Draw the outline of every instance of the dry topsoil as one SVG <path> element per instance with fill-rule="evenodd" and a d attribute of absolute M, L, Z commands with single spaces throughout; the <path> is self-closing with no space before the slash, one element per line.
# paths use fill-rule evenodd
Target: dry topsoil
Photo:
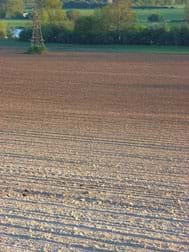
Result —
<path fill-rule="evenodd" d="M 51 53 L 41 56 L 26 55 L 19 51 L 0 49 L 0 248 L 0 252 L 23 251 L 95 251 L 99 252 L 120 251 L 188 251 L 189 197 L 189 93 L 189 56 L 152 54 L 84 53 L 69 52 L 59 53 Z"/>

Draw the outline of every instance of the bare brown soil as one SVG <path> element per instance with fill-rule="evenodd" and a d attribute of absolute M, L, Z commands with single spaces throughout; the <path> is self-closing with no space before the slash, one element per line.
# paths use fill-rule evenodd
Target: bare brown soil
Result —
<path fill-rule="evenodd" d="M 18 51 L 0 50 L 0 251 L 95 251 L 99 252 L 116 251 L 188 251 L 189 197 L 188 183 L 189 167 L 189 56 L 170 55 L 91 53 L 51 53 L 41 57 L 25 55 Z"/>

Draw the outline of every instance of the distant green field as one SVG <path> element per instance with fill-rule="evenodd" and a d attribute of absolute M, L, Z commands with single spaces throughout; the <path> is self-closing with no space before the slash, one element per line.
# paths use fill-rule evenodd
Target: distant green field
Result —
<path fill-rule="evenodd" d="M 163 17 L 166 22 L 170 22 L 174 24 L 179 23 L 178 21 L 180 21 L 184 20 L 185 12 L 185 11 L 184 7 L 181 8 L 171 9 L 134 9 L 133 11 L 136 15 L 137 19 L 140 23 L 147 24 L 148 24 L 148 16 L 154 13 L 158 13 Z M 89 16 L 93 14 L 95 10 L 93 9 L 76 9 L 82 14 L 80 15 Z"/>
<path fill-rule="evenodd" d="M 179 24 L 178 20 L 179 21 L 185 20 L 184 19 L 185 13 L 185 9 L 183 8 L 178 8 L 174 9 L 140 9 L 134 10 L 135 14 L 136 12 L 137 20 L 145 24 L 149 23 L 148 22 L 148 17 L 149 15 L 154 13 L 158 13 L 162 16 L 165 21 L 169 23 L 169 22 L 175 24 Z"/>
<path fill-rule="evenodd" d="M 55 43 L 57 44 L 51 43 L 53 44 L 48 44 L 46 45 L 49 51 L 58 51 L 62 52 L 66 51 L 93 52 L 118 52 L 137 53 L 154 53 L 173 54 L 189 54 L 189 47 L 163 46 L 144 46 L 118 45 L 91 45 L 61 44 Z M 29 43 L 12 40 L 0 40 L 0 48 L 4 48 L 21 49 L 24 51 L 29 47 Z"/>
<path fill-rule="evenodd" d="M 163 17 L 165 22 L 166 22 L 170 25 L 178 25 L 183 24 L 182 20 L 184 20 L 185 12 L 184 8 L 178 8 L 174 9 L 135 9 L 134 11 L 135 15 L 136 13 L 137 21 L 141 23 L 142 24 L 147 25 L 151 24 L 148 21 L 148 16 L 153 13 L 158 13 Z M 24 27 L 29 26 L 31 25 L 31 21 L 25 20 L 2 20 L 6 23 L 12 28 L 17 27 Z M 84 16 L 89 16 L 93 14 L 95 10 L 93 9 L 76 9 Z"/>
<path fill-rule="evenodd" d="M 7 24 L 9 28 L 12 28 L 25 27 L 31 26 L 31 20 L 26 20 L 10 19 L 5 19 L 3 20 L 2 21 L 2 22 Z"/>
<path fill-rule="evenodd" d="M 167 20 L 169 21 L 172 20 L 183 20 L 184 18 L 185 12 L 184 8 L 177 8 L 173 9 L 169 8 L 171 9 L 134 9 L 133 12 L 137 15 L 138 19 L 138 20 L 143 21 L 147 21 L 148 16 L 153 13 L 158 13 L 162 16 Z M 95 10 L 93 9 L 76 9 L 83 15 L 91 15 L 93 14 Z"/>

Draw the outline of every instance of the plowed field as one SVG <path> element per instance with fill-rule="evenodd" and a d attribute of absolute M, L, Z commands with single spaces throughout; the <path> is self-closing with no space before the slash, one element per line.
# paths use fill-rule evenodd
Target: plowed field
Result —
<path fill-rule="evenodd" d="M 0 252 L 31 251 L 95 251 L 99 252 L 132 251 L 189 251 L 189 186 L 189 56 L 171 55 L 115 53 L 50 53 L 43 56 L 29 56 L 17 51 L 0 49 L 0 248 Z"/>

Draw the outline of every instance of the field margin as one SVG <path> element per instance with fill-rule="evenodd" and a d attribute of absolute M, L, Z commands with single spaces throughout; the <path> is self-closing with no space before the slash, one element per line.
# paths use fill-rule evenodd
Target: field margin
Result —
<path fill-rule="evenodd" d="M 174 46 L 150 46 L 128 45 L 92 45 L 62 44 L 55 43 L 49 44 L 50 43 L 46 44 L 46 45 L 49 51 L 55 51 L 59 52 L 66 51 L 87 52 L 116 52 L 121 53 L 119 52 L 132 53 L 153 53 L 172 54 L 189 54 L 189 47 L 179 46 L 180 47 Z M 16 40 L 0 40 L 0 49 L 4 49 L 8 48 L 25 50 L 29 47 L 29 43 L 25 42 L 21 42 Z"/>

